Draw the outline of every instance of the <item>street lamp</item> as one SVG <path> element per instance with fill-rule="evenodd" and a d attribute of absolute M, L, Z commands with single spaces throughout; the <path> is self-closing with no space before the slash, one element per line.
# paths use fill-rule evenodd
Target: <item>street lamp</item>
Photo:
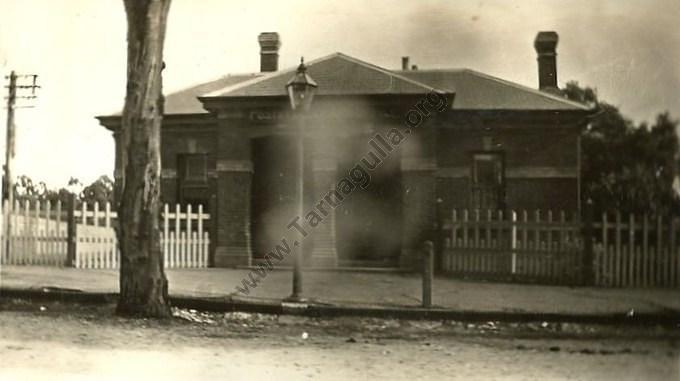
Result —
<path fill-rule="evenodd" d="M 291 105 L 293 111 L 299 110 L 306 111 L 310 108 L 313 98 L 318 86 L 316 82 L 306 73 L 306 67 L 304 63 L 304 59 L 302 56 L 300 64 L 297 69 L 296 74 L 286 83 L 286 88 Z"/>
<path fill-rule="evenodd" d="M 304 118 L 303 113 L 309 110 L 318 86 L 316 82 L 306 73 L 306 68 L 303 57 L 294 76 L 287 82 L 286 88 L 292 110 L 299 116 L 298 135 L 298 170 L 299 175 L 297 180 L 298 214 L 300 218 L 304 218 Z M 302 272 L 303 246 L 302 239 L 298 242 L 298 247 L 294 259 L 293 284 L 292 295 L 286 300 L 297 302 L 303 301 L 302 294 Z"/>

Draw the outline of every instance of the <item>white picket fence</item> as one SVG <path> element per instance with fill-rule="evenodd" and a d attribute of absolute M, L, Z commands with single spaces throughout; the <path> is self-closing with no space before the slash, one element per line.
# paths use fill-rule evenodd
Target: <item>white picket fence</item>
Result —
<path fill-rule="evenodd" d="M 191 205 L 187 205 L 186 210 L 182 212 L 179 205 L 175 205 L 175 212 L 170 212 L 168 204 L 165 204 L 163 214 L 163 229 L 161 239 L 161 244 L 164 255 L 166 267 L 173 268 L 191 267 L 192 268 L 201 268 L 208 267 L 209 242 L 210 243 L 208 232 L 204 230 L 204 222 L 209 219 L 209 215 L 204 213 L 201 205 L 199 205 L 197 213 L 193 213 Z M 194 230 L 192 224 L 195 222 L 196 229 Z M 182 229 L 182 220 L 186 226 Z M 174 229 L 170 230 L 172 225 L 174 225 Z"/>
<path fill-rule="evenodd" d="M 70 260 L 68 253 L 68 212 L 60 202 L 16 202 L 10 209 L 5 201 L 3 208 L 3 223 L 10 222 L 11 234 L 6 236 L 5 229 L 1 229 L 0 263 L 11 265 L 27 265 L 72 266 L 78 268 L 111 269 L 118 268 L 121 260 L 114 228 L 117 224 L 117 214 L 108 203 L 101 210 L 98 204 L 89 205 L 83 202 L 79 209 L 73 211 L 75 228 L 75 252 Z M 188 205 L 182 210 L 181 205 L 175 205 L 173 211 L 167 203 L 162 211 L 161 244 L 166 268 L 203 268 L 208 266 L 210 240 L 209 235 L 204 226 L 210 215 L 203 212 L 202 205 L 195 209 Z"/>
<path fill-rule="evenodd" d="M 15 202 L 11 209 L 5 200 L 2 210 L 2 229 L 0 229 L 0 264 L 33 265 L 63 266 L 66 261 L 67 247 L 67 225 L 60 202 L 50 203 L 27 202 L 23 203 Z M 11 234 L 7 237 L 6 230 L 7 223 L 11 226 Z"/>
<path fill-rule="evenodd" d="M 75 256 L 73 266 L 77 268 L 90 268 L 105 269 L 118 268 L 119 264 L 119 253 L 117 240 L 114 228 L 115 221 L 117 217 L 116 211 L 112 211 L 109 203 L 106 204 L 104 210 L 100 210 L 98 203 L 94 203 L 91 209 L 87 203 L 82 203 L 79 210 L 74 211 L 74 215 L 76 220 L 76 245 Z"/>

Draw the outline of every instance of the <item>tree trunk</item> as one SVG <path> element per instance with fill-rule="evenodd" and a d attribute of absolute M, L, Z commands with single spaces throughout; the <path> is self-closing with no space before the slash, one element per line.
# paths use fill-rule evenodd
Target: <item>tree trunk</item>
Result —
<path fill-rule="evenodd" d="M 161 172 L 160 151 L 160 129 L 163 111 L 162 85 L 163 47 L 170 0 L 124 0 L 128 24 L 127 45 L 128 49 L 127 74 L 127 89 L 120 136 L 122 169 L 122 175 L 117 186 L 120 196 L 118 203 L 119 226 L 117 232 L 121 254 L 120 281 L 120 296 L 116 312 L 123 315 L 154 317 L 170 317 L 168 298 L 168 283 L 164 271 L 164 264 L 160 243 L 160 176 Z"/>

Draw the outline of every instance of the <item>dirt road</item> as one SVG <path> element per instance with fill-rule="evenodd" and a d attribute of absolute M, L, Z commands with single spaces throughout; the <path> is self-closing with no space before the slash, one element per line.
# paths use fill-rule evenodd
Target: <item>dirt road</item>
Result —
<path fill-rule="evenodd" d="M 499 323 L 476 324 L 340 318 L 328 320 L 243 314 L 203 314 L 185 311 L 175 311 L 181 317 L 167 321 L 127 320 L 111 316 L 111 307 L 89 307 L 55 304 L 40 305 L 2 302 L 0 306 L 0 380 L 183 380 L 377 380 L 457 379 L 464 380 L 680 380 L 679 332 L 650 328 L 604 328 L 569 325 L 503 325 Z"/>

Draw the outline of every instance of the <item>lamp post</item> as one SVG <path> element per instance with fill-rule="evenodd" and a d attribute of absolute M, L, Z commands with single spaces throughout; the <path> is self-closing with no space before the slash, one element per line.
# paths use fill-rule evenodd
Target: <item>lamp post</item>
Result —
<path fill-rule="evenodd" d="M 75 215 L 75 211 L 78 195 L 82 190 L 78 183 L 69 181 L 67 188 L 68 193 L 67 208 L 67 254 L 65 266 L 70 267 L 76 267 L 76 235 L 77 231 Z M 85 221 L 85 216 L 83 216 L 83 221 Z"/>
<path fill-rule="evenodd" d="M 298 147 L 298 174 L 296 191 L 298 200 L 298 215 L 302 220 L 304 217 L 304 133 L 305 121 L 304 114 L 310 107 L 318 86 L 314 80 L 306 73 L 306 68 L 303 57 L 294 76 L 286 83 L 286 88 L 292 110 L 296 114 L 298 123 L 298 135 L 297 133 Z M 298 247 L 294 259 L 292 295 L 286 300 L 297 302 L 303 301 L 302 294 L 302 284 L 303 238 L 296 242 Z"/>

